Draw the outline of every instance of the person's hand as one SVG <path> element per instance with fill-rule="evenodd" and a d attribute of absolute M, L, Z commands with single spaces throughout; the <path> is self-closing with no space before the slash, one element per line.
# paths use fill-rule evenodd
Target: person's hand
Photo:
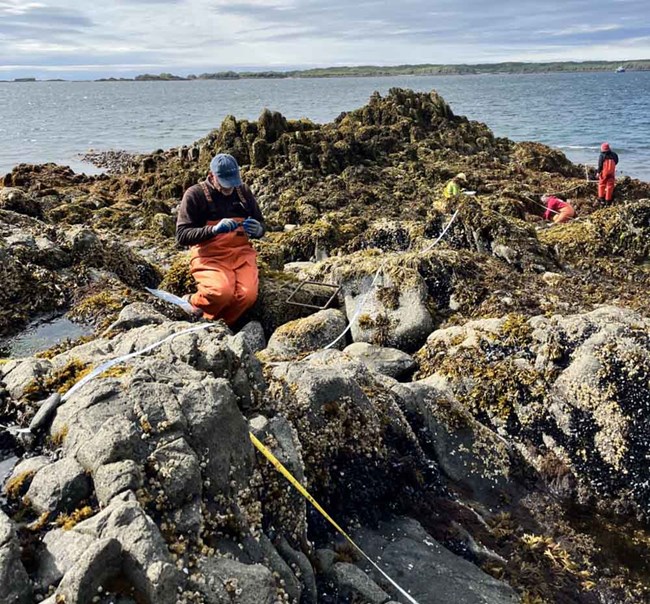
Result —
<path fill-rule="evenodd" d="M 215 235 L 226 233 L 228 233 L 234 230 L 238 227 L 238 223 L 232 219 L 224 218 L 217 224 L 212 227 L 212 233 Z"/>
<path fill-rule="evenodd" d="M 247 235 L 251 238 L 258 238 L 262 237 L 264 231 L 262 226 L 260 222 L 252 218 L 247 218 L 243 223 L 243 227 Z"/>

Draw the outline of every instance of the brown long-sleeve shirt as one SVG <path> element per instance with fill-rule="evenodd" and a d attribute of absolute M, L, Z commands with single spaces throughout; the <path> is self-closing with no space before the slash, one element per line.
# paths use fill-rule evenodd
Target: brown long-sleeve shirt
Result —
<path fill-rule="evenodd" d="M 176 229 L 176 240 L 180 246 L 192 246 L 215 237 L 208 222 L 217 222 L 224 218 L 253 218 L 260 222 L 265 231 L 265 226 L 260 208 L 255 197 L 247 185 L 242 185 L 241 190 L 247 203 L 243 204 L 236 190 L 227 196 L 214 187 L 208 179 L 207 183 L 211 198 L 211 202 L 207 201 L 201 185 L 197 184 L 191 187 L 185 192 L 178 211 Z"/>

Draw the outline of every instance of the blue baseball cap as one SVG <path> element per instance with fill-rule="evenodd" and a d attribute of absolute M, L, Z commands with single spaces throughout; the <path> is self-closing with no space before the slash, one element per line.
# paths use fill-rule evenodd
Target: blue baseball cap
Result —
<path fill-rule="evenodd" d="M 210 169 L 217 179 L 220 185 L 227 188 L 237 187 L 242 185 L 238 163 L 234 157 L 228 154 L 219 153 L 213 158 L 210 164 Z"/>

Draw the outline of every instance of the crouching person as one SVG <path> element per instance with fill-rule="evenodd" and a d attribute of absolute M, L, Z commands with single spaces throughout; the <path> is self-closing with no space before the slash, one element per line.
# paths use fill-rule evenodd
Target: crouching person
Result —
<path fill-rule="evenodd" d="M 258 203 L 250 190 L 241 180 L 239 167 L 235 158 L 227 154 L 217 154 L 210 163 L 210 172 L 206 180 L 189 188 L 184 194 L 178 213 L 176 231 L 177 242 L 182 246 L 191 247 L 190 271 L 196 282 L 197 292 L 184 298 L 194 307 L 194 314 L 211 320 L 222 319 L 231 327 L 255 302 L 258 294 L 258 271 L 256 261 L 256 253 L 249 240 L 262 237 L 265 231 L 263 219 Z"/>
<path fill-rule="evenodd" d="M 568 222 L 575 217 L 575 210 L 569 203 L 555 196 L 549 195 L 544 195 L 540 198 L 546 208 L 544 215 L 544 220 L 551 220 L 555 223 L 564 223 Z"/>

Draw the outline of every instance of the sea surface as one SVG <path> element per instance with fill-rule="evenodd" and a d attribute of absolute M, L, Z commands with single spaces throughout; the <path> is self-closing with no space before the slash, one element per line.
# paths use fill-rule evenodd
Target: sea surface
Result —
<path fill-rule="evenodd" d="M 227 114 L 241 118 L 256 119 L 264 107 L 282 112 L 288 118 L 306 117 L 316 122 L 328 122 L 341 113 L 365 105 L 373 90 L 384 94 L 392 87 L 403 87 L 421 91 L 438 90 L 450 104 L 454 112 L 488 124 L 497 136 L 543 142 L 560 149 L 573 161 L 596 165 L 600 142 L 608 140 L 620 156 L 619 172 L 650 181 L 650 72 L 629 72 L 621 74 L 605 73 L 452 76 L 430 76 L 218 81 L 146 82 L 62 82 L 0 83 L 0 176 L 20 162 L 36 163 L 53 162 L 70 165 L 76 170 L 92 174 L 96 169 L 79 161 L 79 155 L 91 149 L 98 150 L 116 149 L 134 152 L 150 152 L 191 143 L 218 126 Z"/>

